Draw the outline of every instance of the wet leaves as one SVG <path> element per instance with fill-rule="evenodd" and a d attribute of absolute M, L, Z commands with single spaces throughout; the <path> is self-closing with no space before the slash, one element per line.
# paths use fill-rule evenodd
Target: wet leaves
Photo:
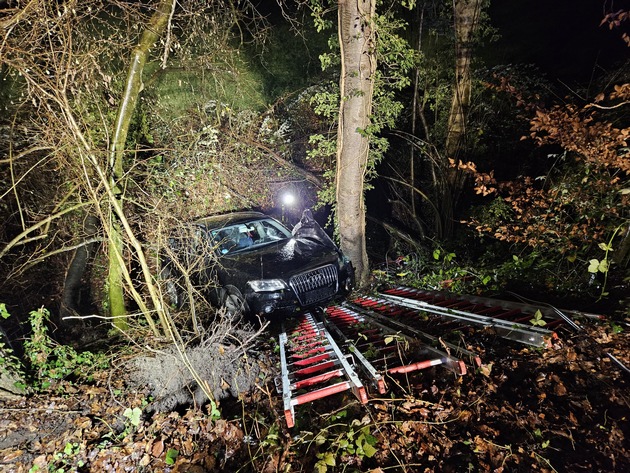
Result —
<path fill-rule="evenodd" d="M 41 471 L 53 470 L 117 472 L 121 471 L 184 472 L 240 471 L 245 472 L 316 471 L 316 465 L 328 472 L 345 471 L 491 471 L 518 472 L 589 471 L 630 472 L 628 382 L 613 363 L 584 338 L 559 340 L 553 349 L 541 351 L 505 344 L 485 347 L 482 367 L 458 378 L 439 368 L 387 380 L 391 390 L 389 399 L 373 399 L 363 407 L 349 393 L 302 406 L 296 410 L 301 417 L 298 429 L 288 430 L 282 416 L 281 400 L 270 386 L 261 385 L 235 406 L 233 415 L 222 405 L 223 418 L 213 422 L 208 407 L 150 415 L 143 411 L 147 393 L 126 391 L 123 380 L 109 387 L 107 373 L 92 386 L 77 387 L 66 396 L 35 397 L 0 406 L 0 471 L 25 472 L 36 466 Z M 624 359 L 630 348 L 629 338 L 602 327 L 603 334 L 595 327 L 588 335 L 606 345 L 602 347 Z"/>

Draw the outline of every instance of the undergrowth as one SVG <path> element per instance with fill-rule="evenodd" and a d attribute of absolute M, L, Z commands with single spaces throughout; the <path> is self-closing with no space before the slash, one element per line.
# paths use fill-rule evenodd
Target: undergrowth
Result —
<path fill-rule="evenodd" d="M 62 380 L 77 383 L 91 382 L 94 371 L 108 368 L 107 356 L 87 351 L 77 351 L 71 346 L 59 344 L 49 334 L 48 324 L 51 313 L 43 307 L 30 312 L 28 320 L 30 325 L 30 337 L 24 342 L 25 366 L 14 354 L 12 348 L 0 342 L 0 371 L 13 373 L 14 378 L 16 374 L 21 380 L 16 382 L 16 388 L 33 392 L 42 392 L 54 389 Z M 4 304 L 0 304 L 0 316 L 5 319 L 10 316 Z"/>

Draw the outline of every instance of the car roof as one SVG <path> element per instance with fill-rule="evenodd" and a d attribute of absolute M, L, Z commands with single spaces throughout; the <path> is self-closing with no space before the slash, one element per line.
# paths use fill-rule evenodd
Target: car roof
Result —
<path fill-rule="evenodd" d="M 242 211 L 240 212 L 233 212 L 224 214 L 209 216 L 199 219 L 194 222 L 196 224 L 205 226 L 209 228 L 219 228 L 234 224 L 236 224 L 254 219 L 269 218 L 268 216 L 260 212 L 252 211 Z"/>

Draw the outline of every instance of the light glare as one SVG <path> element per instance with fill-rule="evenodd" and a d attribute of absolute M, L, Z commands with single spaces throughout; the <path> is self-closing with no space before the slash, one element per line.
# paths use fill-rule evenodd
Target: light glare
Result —
<path fill-rule="evenodd" d="M 284 205 L 289 206 L 291 206 L 295 201 L 295 197 L 294 195 L 290 193 L 285 193 L 282 198 Z"/>

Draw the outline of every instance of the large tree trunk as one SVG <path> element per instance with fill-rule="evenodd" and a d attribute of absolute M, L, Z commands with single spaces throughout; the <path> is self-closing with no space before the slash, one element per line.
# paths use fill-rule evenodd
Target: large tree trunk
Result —
<path fill-rule="evenodd" d="M 127 136 L 130 124 L 142 86 L 142 73 L 150 50 L 166 29 L 176 3 L 174 0 L 160 0 L 156 10 L 143 32 L 140 40 L 133 53 L 128 73 L 124 95 L 121 101 L 110 146 L 110 163 L 112 186 L 119 200 L 118 204 L 122 207 L 122 197 L 119 185 L 124 176 L 124 167 L 123 160 Z M 108 293 L 110 316 L 114 317 L 114 324 L 121 329 L 126 328 L 125 310 L 122 273 L 120 266 L 122 261 L 123 245 L 121 226 L 112 212 L 113 217 L 109 231 L 109 260 Z"/>
<path fill-rule="evenodd" d="M 358 286 L 366 284 L 369 274 L 365 229 L 364 179 L 368 160 L 369 138 L 365 131 L 368 127 L 372 108 L 373 78 L 376 67 L 375 48 L 372 23 L 375 12 L 375 0 L 340 0 L 338 6 L 338 28 L 341 53 L 340 103 L 337 154 L 336 202 L 341 248 L 352 261 L 355 267 Z"/>

